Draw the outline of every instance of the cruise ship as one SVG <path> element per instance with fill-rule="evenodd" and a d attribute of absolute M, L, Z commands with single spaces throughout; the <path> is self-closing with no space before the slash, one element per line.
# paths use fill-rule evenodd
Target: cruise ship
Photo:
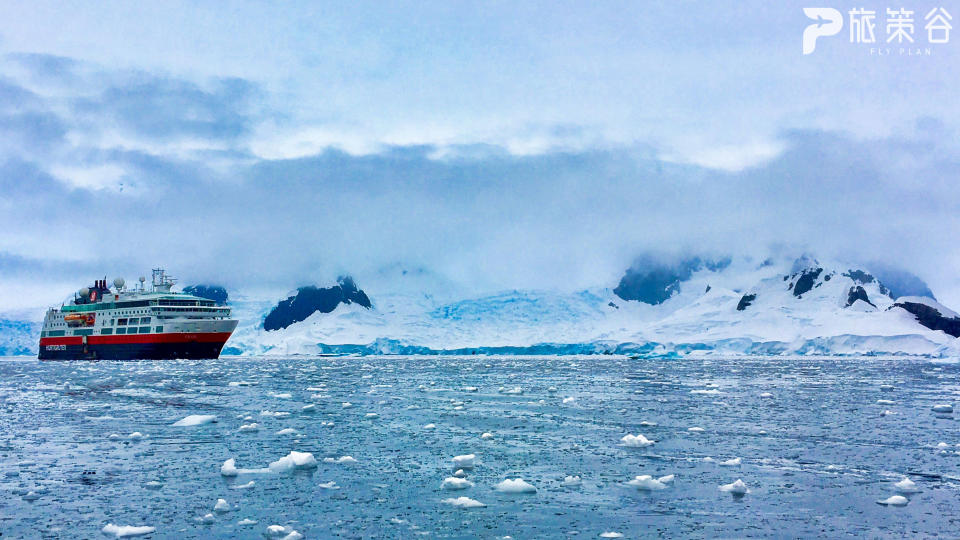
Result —
<path fill-rule="evenodd" d="M 148 290 L 145 277 L 139 277 L 139 284 L 129 289 L 122 278 L 114 279 L 110 289 L 106 279 L 94 281 L 93 286 L 81 288 L 70 303 L 47 311 L 41 333 L 39 348 L 39 360 L 202 359 L 216 359 L 239 322 L 230 318 L 230 308 L 205 298 L 171 291 L 176 281 L 159 268 L 152 271 L 152 282 Z"/>

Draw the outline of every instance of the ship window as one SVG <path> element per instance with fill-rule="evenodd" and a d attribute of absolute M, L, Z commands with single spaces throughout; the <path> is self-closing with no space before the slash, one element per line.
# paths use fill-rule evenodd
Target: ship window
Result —
<path fill-rule="evenodd" d="M 88 336 L 92 334 L 92 329 L 78 329 L 73 331 L 73 335 L 76 336 Z"/>
<path fill-rule="evenodd" d="M 156 326 L 156 330 L 154 330 L 158 333 L 162 333 L 163 331 L 163 326 Z"/>
<path fill-rule="evenodd" d="M 102 328 L 101 331 L 101 335 L 109 335 L 113 334 L 113 329 L 111 328 Z"/>
<path fill-rule="evenodd" d="M 128 321 L 126 318 L 120 318 L 117 322 L 118 325 L 127 325 Z"/>
<path fill-rule="evenodd" d="M 64 336 L 65 332 L 66 331 L 60 330 L 56 330 L 48 332 L 48 336 L 51 337 L 59 337 Z"/>
<path fill-rule="evenodd" d="M 149 333 L 150 331 L 150 327 L 146 326 L 148 327 L 140 327 L 139 329 L 139 333 L 144 334 Z"/>
<path fill-rule="evenodd" d="M 116 334 L 120 335 L 121 334 L 126 334 L 126 328 L 120 327 L 116 329 Z"/>
<path fill-rule="evenodd" d="M 150 323 L 151 319 L 150 317 L 142 317 L 140 320 L 140 324 L 146 324 Z"/>

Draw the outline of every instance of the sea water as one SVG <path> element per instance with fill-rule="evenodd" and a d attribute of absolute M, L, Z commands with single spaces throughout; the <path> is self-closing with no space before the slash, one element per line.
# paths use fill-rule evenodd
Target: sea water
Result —
<path fill-rule="evenodd" d="M 632 359 L 616 356 L 550 357 L 469 357 L 222 358 L 214 361 L 50 362 L 13 358 L 0 360 L 0 532 L 3 538 L 92 538 L 141 533 L 153 538 L 413 538 L 720 537 L 901 537 L 956 536 L 960 530 L 960 428 L 955 414 L 932 410 L 960 400 L 960 367 L 956 363 L 894 358 L 782 358 Z"/>

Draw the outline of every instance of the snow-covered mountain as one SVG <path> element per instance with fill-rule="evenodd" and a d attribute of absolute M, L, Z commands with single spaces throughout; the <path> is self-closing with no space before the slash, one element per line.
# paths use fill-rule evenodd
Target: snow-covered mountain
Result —
<path fill-rule="evenodd" d="M 400 282 L 391 293 L 388 280 L 379 280 L 384 292 L 368 291 L 373 307 L 342 303 L 329 313 L 318 312 L 282 330 L 266 331 L 253 320 L 262 320 L 271 306 L 258 303 L 259 316 L 248 318 L 228 344 L 230 352 L 248 354 L 308 354 L 322 352 L 395 353 L 554 352 L 684 354 L 722 353 L 739 354 L 899 354 L 946 355 L 959 351 L 960 322 L 956 315 L 930 297 L 893 298 L 890 289 L 868 271 L 858 266 L 805 258 L 761 261 L 745 258 L 712 261 L 693 258 L 669 265 L 646 261 L 628 271 L 617 287 L 601 287 L 574 292 L 516 290 L 458 299 L 445 281 L 436 295 L 422 272 L 415 275 L 416 289 Z"/>
<path fill-rule="evenodd" d="M 571 292 L 540 290 L 514 290 L 478 295 L 430 271 L 392 267 L 364 279 L 343 278 L 337 283 L 301 288 L 286 295 L 247 295 L 240 291 L 230 291 L 229 300 L 240 325 L 224 350 L 224 354 L 269 355 L 332 353 L 502 353 L 751 354 L 861 354 L 960 355 L 960 316 L 938 303 L 929 288 L 914 275 L 886 271 L 897 289 L 914 295 L 895 298 L 893 289 L 864 266 L 805 257 L 760 260 L 744 257 L 712 260 L 693 257 L 667 264 L 642 258 L 615 284 Z M 0 354 L 35 354 L 39 322 L 0 321 Z"/>

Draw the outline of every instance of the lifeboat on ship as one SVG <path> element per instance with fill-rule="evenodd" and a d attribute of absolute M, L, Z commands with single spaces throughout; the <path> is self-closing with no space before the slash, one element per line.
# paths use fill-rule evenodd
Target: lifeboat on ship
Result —
<path fill-rule="evenodd" d="M 93 326 L 95 323 L 95 314 L 70 314 L 64 316 L 64 320 L 69 327 L 89 326 Z"/>

